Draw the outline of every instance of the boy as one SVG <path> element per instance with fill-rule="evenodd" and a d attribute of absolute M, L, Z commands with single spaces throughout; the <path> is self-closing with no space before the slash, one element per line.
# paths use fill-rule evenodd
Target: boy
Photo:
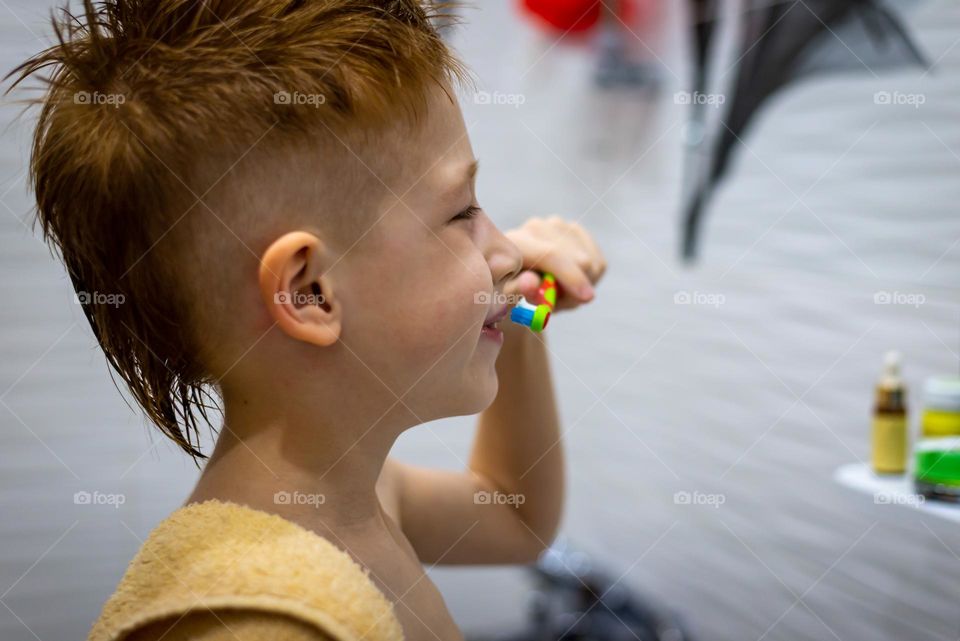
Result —
<path fill-rule="evenodd" d="M 353 2 L 129 0 L 84 1 L 84 14 L 54 20 L 59 43 L 17 68 L 17 82 L 55 64 L 34 141 L 31 169 L 43 233 L 59 249 L 76 291 L 89 293 L 82 307 L 109 362 L 154 423 L 188 453 L 200 459 L 198 425 L 206 420 L 206 389 L 220 397 L 225 420 L 192 496 L 149 536 L 92 630 L 89 639 L 457 639 L 462 638 L 422 564 L 531 562 L 553 537 L 561 515 L 564 474 L 557 413 L 544 339 L 503 319 L 518 294 L 532 295 L 540 281 L 534 269 L 555 272 L 561 288 L 560 310 L 590 301 L 606 262 L 583 228 L 557 218 L 535 219 L 503 235 L 480 207 L 473 189 L 477 166 L 453 91 L 464 71 L 435 31 L 432 16 L 414 0 Z M 387 457 L 395 440 L 405 429 L 434 419 L 482 412 L 467 471 L 460 473 L 416 468 Z M 106 293 L 122 294 L 122 305 L 98 305 Z"/>

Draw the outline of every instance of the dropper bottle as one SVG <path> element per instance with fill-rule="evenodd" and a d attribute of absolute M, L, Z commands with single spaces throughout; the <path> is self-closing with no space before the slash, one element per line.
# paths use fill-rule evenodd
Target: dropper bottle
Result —
<path fill-rule="evenodd" d="M 907 456 L 907 423 L 906 390 L 901 377 L 901 357 L 898 351 L 890 351 L 885 355 L 883 373 L 876 387 L 872 434 L 872 467 L 877 474 L 901 474 L 905 472 Z"/>

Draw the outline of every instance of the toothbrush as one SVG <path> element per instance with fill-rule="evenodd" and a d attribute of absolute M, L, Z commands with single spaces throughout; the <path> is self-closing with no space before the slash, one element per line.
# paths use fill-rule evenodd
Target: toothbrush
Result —
<path fill-rule="evenodd" d="M 542 332 L 546 327 L 556 303 L 557 291 L 557 285 L 554 275 L 548 272 L 543 272 L 540 286 L 537 291 L 536 304 L 531 304 L 523 296 L 511 311 L 510 319 L 514 322 L 527 327 L 532 331 L 536 333 Z"/>

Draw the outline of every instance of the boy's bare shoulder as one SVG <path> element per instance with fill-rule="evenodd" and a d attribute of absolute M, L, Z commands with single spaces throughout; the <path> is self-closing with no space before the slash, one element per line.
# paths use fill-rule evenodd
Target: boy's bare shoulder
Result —
<path fill-rule="evenodd" d="M 333 637 L 328 636 L 312 625 L 287 615 L 250 609 L 225 609 L 193 611 L 179 618 L 162 619 L 138 629 L 126 637 L 126 641 L 211 641 L 260 641 L 266 639 L 273 641 L 334 641 Z"/>

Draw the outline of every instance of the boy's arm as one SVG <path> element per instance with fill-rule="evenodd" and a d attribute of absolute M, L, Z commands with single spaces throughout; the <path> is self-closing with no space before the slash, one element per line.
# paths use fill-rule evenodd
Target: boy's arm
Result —
<path fill-rule="evenodd" d="M 415 467 L 388 458 L 380 483 L 381 492 L 393 506 L 398 523 L 423 562 L 451 564 L 531 562 L 553 539 L 560 521 L 564 494 L 564 466 L 557 408 L 544 336 L 507 321 L 502 326 L 505 340 L 496 364 L 500 390 L 494 402 L 481 414 L 467 472 L 455 472 Z"/>

